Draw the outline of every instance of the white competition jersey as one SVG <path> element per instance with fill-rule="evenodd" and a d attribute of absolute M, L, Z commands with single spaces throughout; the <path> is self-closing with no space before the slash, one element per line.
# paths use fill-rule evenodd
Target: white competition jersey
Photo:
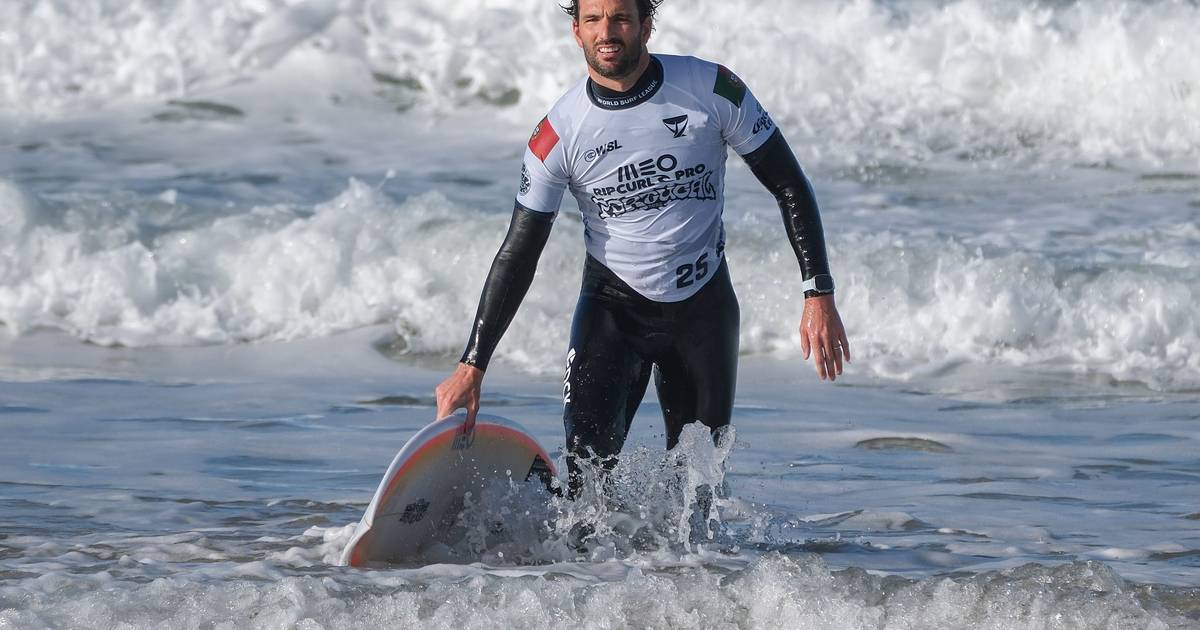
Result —
<path fill-rule="evenodd" d="M 653 55 L 651 66 L 628 96 L 607 99 L 587 78 L 575 85 L 553 107 L 535 129 L 525 152 L 517 202 L 534 211 L 557 213 L 565 189 L 569 187 L 582 212 L 587 251 L 640 294 L 658 302 L 682 301 L 697 292 L 717 269 L 724 254 L 723 195 L 727 144 L 743 156 L 760 147 L 774 131 L 774 123 L 744 84 L 724 67 L 692 57 Z"/>

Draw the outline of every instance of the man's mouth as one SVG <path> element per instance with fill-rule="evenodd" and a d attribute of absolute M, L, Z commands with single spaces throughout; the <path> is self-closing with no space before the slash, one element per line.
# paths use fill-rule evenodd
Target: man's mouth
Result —
<path fill-rule="evenodd" d="M 597 46 L 597 52 L 602 55 L 614 55 L 619 53 L 621 49 L 621 45 L 617 44 L 604 44 Z"/>

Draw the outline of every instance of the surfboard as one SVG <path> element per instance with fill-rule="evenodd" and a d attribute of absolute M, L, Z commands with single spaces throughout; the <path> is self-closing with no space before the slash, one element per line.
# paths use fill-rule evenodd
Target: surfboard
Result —
<path fill-rule="evenodd" d="M 356 567 L 404 563 L 419 556 L 420 552 L 435 543 L 443 542 L 461 513 L 467 493 L 477 498 L 483 489 L 496 480 L 508 479 L 542 483 L 548 487 L 557 473 L 547 453 L 528 432 L 516 422 L 499 416 L 478 414 L 472 432 L 464 431 L 465 415 L 460 414 L 433 422 L 416 433 L 398 452 L 380 483 L 351 540 L 342 553 L 341 564 Z"/>

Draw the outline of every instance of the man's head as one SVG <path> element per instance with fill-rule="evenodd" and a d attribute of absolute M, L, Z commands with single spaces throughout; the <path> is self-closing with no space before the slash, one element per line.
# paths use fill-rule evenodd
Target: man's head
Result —
<path fill-rule="evenodd" d="M 643 55 L 647 54 L 645 47 L 653 27 L 653 16 L 661 0 L 572 0 L 564 9 L 573 19 L 572 29 L 578 44 L 583 51 L 590 69 L 604 78 L 618 80 L 627 79 L 638 67 Z"/>

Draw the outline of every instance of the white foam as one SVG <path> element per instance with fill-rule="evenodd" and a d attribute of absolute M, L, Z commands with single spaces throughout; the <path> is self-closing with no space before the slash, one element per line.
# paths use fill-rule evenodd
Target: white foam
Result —
<path fill-rule="evenodd" d="M 461 285 L 483 280 L 457 273 L 459 264 L 486 270 L 484 247 L 443 255 L 441 248 L 455 240 L 495 241 L 486 247 L 494 251 L 506 223 L 502 217 L 475 216 L 434 194 L 398 206 L 368 187 L 354 181 L 343 195 L 315 208 L 310 217 L 282 207 L 258 207 L 244 214 L 219 218 L 199 228 L 172 231 L 151 240 L 139 230 L 146 207 L 103 208 L 92 214 L 87 206 L 70 209 L 62 224 L 33 227 L 8 260 L 0 292 L 3 323 L 16 333 L 40 326 L 56 327 L 97 343 L 126 345 L 220 343 L 244 340 L 294 339 L 398 320 L 410 349 L 446 351 L 448 339 L 461 337 L 461 316 L 475 299 Z M 467 225 L 465 232 L 452 225 L 452 221 Z"/>
<path fill-rule="evenodd" d="M 652 43 L 654 50 L 712 57 L 736 69 L 794 134 L 804 159 L 853 169 L 942 158 L 1080 163 L 1129 158 L 1154 162 L 1184 158 L 1194 167 L 1200 147 L 1200 120 L 1194 114 L 1200 94 L 1199 44 L 1192 35 L 1200 24 L 1200 8 L 1185 2 L 999 3 L 987 0 L 893 4 L 862 0 L 831 1 L 799 6 L 785 0 L 744 3 L 698 0 L 685 6 L 664 5 Z M 0 103 L 19 115 L 45 117 L 123 102 L 202 96 L 246 80 L 262 79 L 280 67 L 335 68 L 277 82 L 267 77 L 257 97 L 276 102 L 279 88 L 343 99 L 349 89 L 443 112 L 490 102 L 516 103 L 499 114 L 529 126 L 581 71 L 579 53 L 569 35 L 569 23 L 553 3 L 495 0 L 486 4 L 444 0 L 291 2 L 235 0 L 93 5 L 84 12 L 67 0 L 21 0 L 0 6 L 0 24 L 21 24 L 22 28 L 0 31 Z M 386 78 L 372 85 L 371 72 Z"/>
<path fill-rule="evenodd" d="M 53 574 L 0 587 L 6 605 L 0 613 L 0 625 L 25 628 L 81 627 L 173 628 L 212 627 L 304 628 L 382 626 L 449 628 L 568 625 L 592 627 L 775 627 L 861 629 L 916 627 L 931 629 L 1041 627 L 1069 629 L 1107 628 L 1137 630 L 1187 627 L 1188 621 L 1164 611 L 1144 609 L 1130 588 L 1100 564 L 1081 563 L 1052 568 L 1033 565 L 956 580 L 937 578 L 915 581 L 893 578 L 888 581 L 860 570 L 832 572 L 816 556 L 769 556 L 725 577 L 713 572 L 686 570 L 651 574 L 627 567 L 616 580 L 579 579 L 564 572 L 545 577 L 503 577 L 484 571 L 456 571 L 439 580 L 435 571 L 360 576 L 347 573 L 316 577 L 281 576 L 246 564 L 247 579 L 218 581 L 161 578 L 142 584 L 120 580 L 109 574 L 81 575 Z"/>
<path fill-rule="evenodd" d="M 267 553 L 266 560 L 279 565 L 296 568 L 303 568 L 324 565 L 331 566 L 339 563 L 343 550 L 350 541 L 357 526 L 355 522 L 343 526 L 325 527 L 312 527 L 291 541 L 296 544 L 282 551 Z"/>
<path fill-rule="evenodd" d="M 1065 366 L 1080 372 L 1098 372 L 1166 389 L 1194 387 L 1200 380 L 1200 357 L 1190 349 L 1200 347 L 1200 322 L 1191 306 L 1200 296 L 1200 279 L 1171 267 L 1144 265 L 1113 268 L 1107 265 L 1081 265 L 1075 260 L 1023 252 L 985 252 L 948 237 L 916 238 L 886 234 L 832 235 L 830 247 L 838 261 L 841 286 L 837 299 L 859 368 L 900 379 L 928 375 L 942 366 L 988 360 L 1015 365 Z M 739 234 L 736 225 L 731 232 L 730 256 L 743 305 L 743 349 L 755 352 L 781 351 L 794 355 L 799 343 L 797 328 L 800 298 L 797 287 L 780 274 L 769 245 L 772 235 Z"/>
<path fill-rule="evenodd" d="M 506 216 L 475 211 L 432 193 L 397 202 L 372 187 L 353 180 L 342 194 L 312 208 L 261 205 L 243 213 L 197 222 L 176 205 L 174 219 L 153 219 L 167 205 L 159 199 L 71 202 L 62 213 L 40 218 L 34 202 L 9 182 L 0 191 L 13 240 L 0 263 L 0 320 L 13 333 L 49 326 L 101 345 L 140 346 L 290 340 L 330 334 L 376 324 L 393 324 L 407 352 L 450 354 L 460 350 L 487 268 L 507 225 Z M 1091 264 L 1037 253 L 971 248 L 955 238 L 848 233 L 829 236 L 839 264 L 839 304 L 859 367 L 894 379 L 930 375 L 948 365 L 983 361 L 1101 373 L 1163 389 L 1188 389 L 1200 382 L 1200 324 L 1193 306 L 1200 297 L 1200 278 L 1176 266 Z M 797 356 L 800 348 L 797 327 L 802 300 L 778 226 L 731 217 L 729 254 L 742 308 L 742 352 Z M 577 287 L 581 256 L 576 223 L 563 218 L 541 260 L 537 280 L 499 349 L 499 356 L 535 372 L 557 372 L 573 305 L 561 296 L 562 287 Z M 1163 250 L 1199 262 L 1187 239 Z M 1166 228 L 1147 238 L 1170 238 Z"/>
<path fill-rule="evenodd" d="M 36 210 L 30 199 L 14 184 L 0 178 L 0 241 L 6 245 L 14 243 L 22 237 Z"/>

